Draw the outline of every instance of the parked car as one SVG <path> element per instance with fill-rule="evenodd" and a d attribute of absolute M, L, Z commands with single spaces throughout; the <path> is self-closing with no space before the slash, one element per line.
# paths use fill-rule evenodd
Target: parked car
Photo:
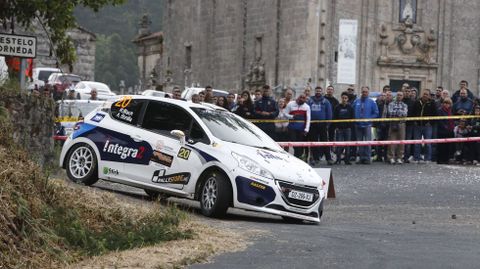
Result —
<path fill-rule="evenodd" d="M 92 89 L 96 89 L 97 91 L 97 99 L 102 100 L 106 100 L 115 95 L 106 84 L 100 82 L 90 81 L 80 81 L 74 88 L 77 99 L 90 99 L 91 95 L 90 94 Z"/>
<path fill-rule="evenodd" d="M 104 103 L 104 101 L 84 100 L 61 100 L 56 102 L 55 135 L 54 139 L 64 141 L 72 133 L 77 122 L 82 121 L 86 115 Z"/>
<path fill-rule="evenodd" d="M 167 96 L 168 98 L 169 94 L 162 91 L 152 90 L 146 90 L 144 91 L 143 91 L 141 95 L 148 96 L 164 97 Z"/>
<path fill-rule="evenodd" d="M 65 97 L 66 93 L 71 87 L 75 87 L 76 84 L 82 80 L 80 76 L 74 74 L 60 73 L 53 73 L 49 76 L 48 80 L 47 85 L 53 92 L 53 96 L 55 100 L 63 99 L 61 97 Z"/>
<path fill-rule="evenodd" d="M 150 96 L 125 96 L 112 102 L 107 102 L 101 107 L 91 112 L 66 141 L 62 149 L 59 163 L 67 172 L 68 178 L 75 182 L 87 185 L 91 185 L 102 179 L 141 188 L 150 196 L 169 195 L 199 200 L 202 213 L 207 216 L 216 217 L 224 215 L 229 207 L 233 207 L 279 215 L 290 221 L 305 220 L 318 223 L 322 215 L 325 196 L 324 181 L 309 165 L 286 152 L 266 134 L 253 124 L 236 115 L 225 110 L 184 101 Z"/>
<path fill-rule="evenodd" d="M 181 97 L 182 98 L 186 100 L 191 100 L 193 94 L 197 94 L 200 92 L 206 90 L 203 88 L 197 88 L 191 87 L 193 88 L 187 88 L 182 92 Z M 223 90 L 213 89 L 213 95 L 216 96 L 221 96 L 226 97 L 228 94 L 228 92 Z"/>
<path fill-rule="evenodd" d="M 43 67 L 36 67 L 38 68 L 33 68 L 32 73 L 32 81 L 28 84 L 27 89 L 32 90 L 34 89 L 36 83 L 39 89 L 45 86 L 45 85 L 49 78 L 52 73 L 62 73 L 61 69 L 57 68 Z"/>

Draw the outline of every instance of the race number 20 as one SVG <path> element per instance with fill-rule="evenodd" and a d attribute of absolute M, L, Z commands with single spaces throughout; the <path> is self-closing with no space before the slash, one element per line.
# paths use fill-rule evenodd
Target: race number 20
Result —
<path fill-rule="evenodd" d="M 188 160 L 189 156 L 191 152 L 191 150 L 183 147 L 179 150 L 177 157 L 181 158 L 182 159 Z"/>
<path fill-rule="evenodd" d="M 132 99 L 132 97 L 130 96 L 123 96 L 120 100 L 115 103 L 115 107 L 125 108 L 131 103 Z"/>

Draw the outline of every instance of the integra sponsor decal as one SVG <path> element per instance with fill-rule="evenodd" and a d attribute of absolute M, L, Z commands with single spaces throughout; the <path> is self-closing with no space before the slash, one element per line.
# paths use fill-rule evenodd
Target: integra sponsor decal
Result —
<path fill-rule="evenodd" d="M 190 177 L 190 173 L 174 173 L 176 174 L 165 175 L 166 169 L 161 169 L 163 170 L 158 170 L 154 172 L 152 179 L 152 182 L 157 183 L 178 184 L 188 184 Z"/>
<path fill-rule="evenodd" d="M 121 158 L 120 159 L 124 160 L 129 157 L 131 158 L 138 159 L 142 159 L 145 148 L 144 146 L 140 146 L 138 149 L 125 146 L 121 146 L 120 144 L 114 143 L 116 144 L 110 143 L 110 140 L 107 140 L 103 148 L 103 152 L 114 154 L 119 156 Z"/>
<path fill-rule="evenodd" d="M 152 155 L 151 159 L 149 159 L 153 162 L 161 164 L 166 166 L 171 167 L 173 160 L 173 156 L 167 154 L 159 151 L 155 150 Z"/>

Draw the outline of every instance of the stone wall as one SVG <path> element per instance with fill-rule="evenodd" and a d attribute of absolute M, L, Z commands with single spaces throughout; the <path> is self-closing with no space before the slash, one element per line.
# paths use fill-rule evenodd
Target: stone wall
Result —
<path fill-rule="evenodd" d="M 95 44 L 96 40 L 96 36 L 92 33 L 80 27 L 68 30 L 67 35 L 72 38 L 75 47 L 77 59 L 73 66 L 72 72 L 80 76 L 85 80 L 95 80 L 95 58 L 96 48 Z M 63 70 L 68 72 L 68 67 Z"/>
<path fill-rule="evenodd" d="M 54 143 L 53 139 L 54 125 L 54 103 L 51 98 L 37 97 L 21 94 L 7 93 L 1 88 L 0 103 L 4 105 L 8 112 L 8 117 L 13 126 L 13 137 L 15 142 L 25 148 L 40 165 L 56 165 L 57 160 L 54 157 Z"/>
<path fill-rule="evenodd" d="M 338 88 L 337 95 L 348 85 L 337 84 L 337 72 L 336 53 L 338 49 L 338 28 L 340 19 L 353 19 L 358 20 L 356 76 L 356 86 L 367 85 L 377 91 L 393 80 L 411 80 L 420 82 L 422 88 L 434 88 L 439 84 L 452 92 L 456 90 L 460 80 L 464 79 L 470 82 L 470 88 L 478 94 L 480 75 L 480 42 L 477 26 L 480 22 L 480 0 L 445 0 L 431 1 L 417 0 L 387 1 L 366 0 L 356 1 L 300 0 L 296 1 L 278 0 L 239 1 L 217 0 L 194 1 L 184 0 L 165 1 L 165 13 L 163 18 L 165 41 L 164 65 L 173 75 L 174 84 L 181 86 L 193 82 L 201 85 L 212 84 L 218 88 L 245 88 L 245 78 L 252 66 L 264 66 L 265 82 L 274 85 L 303 87 L 307 83 L 325 85 L 331 83 Z M 416 21 L 410 26 L 400 21 L 400 4 L 411 2 L 416 10 Z M 192 46 L 192 68 L 185 73 L 185 46 Z M 400 47 L 398 41 L 402 33 L 407 37 L 407 47 Z M 416 44 L 413 49 L 407 48 L 412 37 Z M 257 47 L 261 41 L 261 50 Z"/>

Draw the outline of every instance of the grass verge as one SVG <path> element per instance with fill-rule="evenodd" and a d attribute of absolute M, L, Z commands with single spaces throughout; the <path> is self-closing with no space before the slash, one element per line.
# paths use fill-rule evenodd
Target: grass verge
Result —
<path fill-rule="evenodd" d="M 50 180 L 38 166 L 30 160 L 29 153 L 14 143 L 10 136 L 10 127 L 4 118 L 0 117 L 0 192 L 0 268 L 58 268 L 94 255 L 99 255 L 112 251 L 148 246 L 164 241 L 190 238 L 194 235 L 191 230 L 178 228 L 186 218 L 186 214 L 174 207 L 157 204 L 153 207 L 141 209 L 131 206 L 123 206 L 123 201 L 118 200 L 115 196 L 103 193 L 98 194 L 90 188 L 77 188 Z"/>

